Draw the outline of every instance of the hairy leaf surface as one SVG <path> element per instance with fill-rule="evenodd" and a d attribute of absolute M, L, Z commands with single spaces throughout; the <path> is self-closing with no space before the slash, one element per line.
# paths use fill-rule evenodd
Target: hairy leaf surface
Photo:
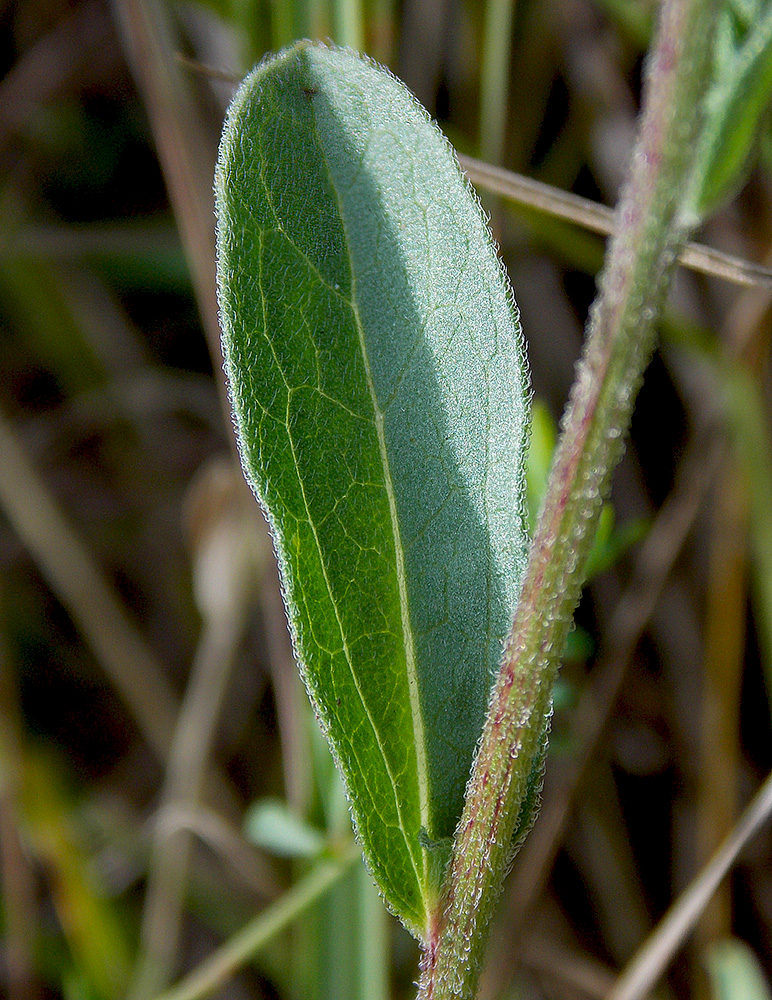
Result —
<path fill-rule="evenodd" d="M 351 52 L 303 42 L 260 65 L 242 84 L 228 114 L 217 174 L 219 284 L 226 362 L 245 471 L 271 521 L 295 647 L 305 683 L 343 774 L 359 838 L 372 872 L 388 902 L 412 931 L 422 937 L 437 899 L 443 847 L 455 829 L 502 642 L 512 616 L 525 560 L 524 471 L 529 389 L 517 311 L 480 210 L 445 139 L 405 88 L 392 76 Z"/>

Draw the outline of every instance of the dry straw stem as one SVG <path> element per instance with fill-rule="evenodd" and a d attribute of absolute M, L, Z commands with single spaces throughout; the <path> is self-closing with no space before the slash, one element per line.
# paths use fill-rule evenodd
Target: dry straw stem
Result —
<path fill-rule="evenodd" d="M 270 556 L 262 533 L 254 540 L 255 510 L 252 497 L 244 492 L 240 475 L 227 460 L 211 461 L 196 479 L 188 496 L 188 527 L 193 547 L 194 591 L 203 626 L 168 757 L 159 811 L 168 815 L 176 808 L 194 810 L 201 802 L 223 704 L 252 601 L 255 581 L 261 577 Z M 193 835 L 183 826 L 166 824 L 155 825 L 142 921 L 141 942 L 129 996 L 141 1000 L 163 989 L 173 974 L 182 930 L 185 893 L 193 856 Z"/>
<path fill-rule="evenodd" d="M 236 646 L 241 634 L 244 617 L 240 610 L 222 620 L 206 623 L 191 671 L 191 675 L 180 710 L 167 765 L 161 807 L 169 808 L 178 803 L 195 807 L 203 791 L 209 758 L 222 703 L 235 659 Z M 180 829 L 171 834 L 168 828 L 155 827 L 141 931 L 141 946 L 130 995 L 138 1000 L 151 996 L 166 985 L 172 974 L 182 928 L 184 895 L 193 854 L 193 840 L 187 830 Z"/>
<path fill-rule="evenodd" d="M 114 19 L 147 110 L 170 199 L 186 251 L 204 329 L 213 359 L 220 359 L 219 328 L 215 285 L 212 177 L 214 172 L 215 150 L 177 68 L 173 54 L 174 42 L 172 24 L 163 6 L 152 0 L 113 0 Z"/>
<path fill-rule="evenodd" d="M 689 154 L 698 126 L 698 110 L 708 73 L 716 0 L 666 0 L 661 9 L 657 41 L 647 64 L 643 112 L 630 177 L 618 209 L 618 227 L 600 283 L 600 295 L 591 313 L 586 349 L 571 396 L 543 510 L 537 528 L 519 606 L 491 703 L 457 835 L 446 885 L 446 903 L 425 946 L 419 996 L 424 1000 L 474 997 L 488 926 L 511 854 L 510 843 L 530 769 L 540 741 L 560 654 L 580 592 L 584 565 L 610 475 L 621 454 L 635 395 L 655 342 L 655 324 L 682 235 L 677 224 L 678 197 L 689 168 Z"/>
<path fill-rule="evenodd" d="M 145 738 L 160 760 L 164 760 L 170 746 L 177 706 L 163 669 L 97 565 L 89 549 L 73 528 L 45 484 L 31 464 L 5 417 L 0 414 L 0 502 L 10 522 L 30 552 L 54 593 L 67 609 Z"/>
<path fill-rule="evenodd" d="M 772 814 L 772 775 L 769 775 L 735 827 L 705 868 L 673 905 L 645 944 L 637 953 L 605 1000 L 642 1000 L 651 990 L 700 917 L 720 882 L 729 870 L 742 849 Z"/>
<path fill-rule="evenodd" d="M 460 165 L 475 186 L 533 210 L 562 219 L 604 236 L 612 235 L 616 230 L 617 215 L 613 209 L 588 199 L 511 171 L 465 156 L 459 156 Z M 689 241 L 681 249 L 677 259 L 682 266 L 745 287 L 772 287 L 772 269 L 765 265 L 754 263 L 705 245 Z"/>

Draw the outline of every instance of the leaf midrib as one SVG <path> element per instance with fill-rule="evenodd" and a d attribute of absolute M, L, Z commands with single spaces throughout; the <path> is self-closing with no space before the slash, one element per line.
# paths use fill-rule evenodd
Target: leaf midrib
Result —
<path fill-rule="evenodd" d="M 394 544 L 401 621 L 404 642 L 406 671 L 416 754 L 416 773 L 419 797 L 419 813 L 422 827 L 429 835 L 431 828 L 430 816 L 426 738 L 421 709 L 414 643 L 410 618 L 403 545 L 385 435 L 384 416 L 377 399 L 367 346 L 357 298 L 357 278 L 353 264 L 354 260 L 346 217 L 340 193 L 337 187 L 323 146 L 319 136 L 316 114 L 313 121 L 318 148 L 326 168 L 328 178 L 336 199 L 350 266 L 351 286 L 350 305 L 356 326 L 369 395 L 371 400 L 388 503 Z M 427 855 L 421 848 L 423 876 L 418 878 L 427 913 L 429 908 L 425 893 L 428 880 Z M 415 867 L 410 838 L 402 827 L 408 852 Z M 396 785 L 387 764 L 400 816 L 399 798 Z"/>
<path fill-rule="evenodd" d="M 343 652 L 356 690 L 366 716 L 372 729 L 392 787 L 400 826 L 410 860 L 415 872 L 418 884 L 423 894 L 423 884 L 414 855 L 403 817 L 396 781 L 389 764 L 377 725 L 371 713 L 358 679 L 348 645 L 343 625 L 327 570 L 322 546 L 318 534 L 315 520 L 311 514 L 306 494 L 304 481 L 297 457 L 294 440 L 290 428 L 290 416 L 288 411 L 284 419 L 293 462 L 301 493 L 307 521 L 314 537 L 323 577 L 339 630 Z M 292 397 L 286 377 L 277 357 L 271 339 L 267 338 L 285 386 L 288 390 L 287 401 L 288 409 Z M 353 301 L 345 299 L 353 314 L 359 331 L 359 322 L 355 305 Z M 259 273 L 262 277 L 263 230 L 261 230 L 259 259 L 260 263 Z M 263 309 L 265 302 L 265 297 L 260 276 L 259 281 Z M 282 235 L 294 249 L 297 245 L 286 234 Z M 326 282 L 321 283 L 331 292 L 336 291 Z M 264 315 L 262 328 L 268 329 Z M 298 250 L 300 257 L 307 258 Z"/>
<path fill-rule="evenodd" d="M 353 308 L 366 375 L 367 383 L 371 398 L 389 508 L 394 544 L 401 619 L 405 649 L 405 659 L 412 720 L 415 738 L 417 777 L 419 796 L 419 809 L 422 827 L 429 833 L 430 827 L 428 792 L 428 768 L 426 756 L 426 740 L 420 703 L 414 644 L 410 620 L 404 555 L 393 484 L 385 439 L 384 418 L 376 397 L 362 323 L 356 299 L 356 279 L 352 274 L 352 290 Z M 423 861 L 424 879 L 428 876 L 425 856 Z"/>
<path fill-rule="evenodd" d="M 413 727 L 421 825 L 429 831 L 429 797 L 425 734 L 420 707 L 414 646 L 409 617 L 404 555 L 396 508 L 396 501 L 386 447 L 383 414 L 377 402 L 363 328 L 356 298 L 356 278 L 351 267 L 351 297 L 347 296 L 322 275 L 318 267 L 297 244 L 281 225 L 273 203 L 269 186 L 261 176 L 267 200 L 277 224 L 274 232 L 288 243 L 305 262 L 324 289 L 350 308 L 356 327 L 370 396 L 390 514 L 395 553 L 401 620 L 405 650 L 408 687 Z M 343 652 L 356 690 L 379 749 L 392 789 L 400 828 L 415 875 L 423 905 L 424 919 L 430 907 L 426 892 L 428 878 L 426 854 L 409 834 L 403 816 L 397 782 L 392 772 L 376 722 L 370 710 L 358 679 L 329 576 L 315 522 L 311 514 L 287 416 L 286 422 L 292 459 L 300 487 L 307 520 L 313 535 L 325 584 L 340 633 Z M 345 239 L 349 263 L 353 261 L 341 200 L 317 132 L 317 143 L 337 204 Z M 262 238 L 267 232 L 265 227 L 259 226 Z M 416 859 L 415 850 L 420 850 L 420 860 Z"/>
<path fill-rule="evenodd" d="M 378 728 L 369 709 L 354 668 L 342 621 L 327 570 L 323 553 L 323 548 L 319 539 L 315 522 L 311 514 L 306 495 L 304 482 L 297 459 L 293 437 L 289 429 L 289 412 L 287 418 L 288 438 L 308 523 L 313 535 L 317 549 L 322 573 L 341 636 L 342 647 L 352 678 L 356 690 L 358 694 L 366 716 L 371 726 L 392 786 L 401 830 L 405 840 L 411 862 L 415 870 L 419 886 L 423 887 L 411 849 L 403 817 L 395 779 L 388 762 Z"/>

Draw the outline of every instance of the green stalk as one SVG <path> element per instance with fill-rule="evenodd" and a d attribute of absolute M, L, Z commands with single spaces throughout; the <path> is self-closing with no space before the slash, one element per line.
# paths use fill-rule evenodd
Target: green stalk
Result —
<path fill-rule="evenodd" d="M 647 63 L 643 111 L 630 174 L 618 211 L 618 226 L 600 282 L 600 292 L 591 312 L 584 355 L 571 396 L 515 619 L 492 697 L 445 884 L 445 901 L 424 947 L 418 1000 L 470 1000 L 474 997 L 490 921 L 512 853 L 511 843 L 531 768 L 541 740 L 562 649 L 580 593 L 584 566 L 612 471 L 621 456 L 635 396 L 655 344 L 655 324 L 665 296 L 676 252 L 685 235 L 677 214 L 698 129 L 701 100 L 709 79 L 712 31 L 717 9 L 717 0 L 663 0 L 656 42 Z"/>
<path fill-rule="evenodd" d="M 365 26 L 361 0 L 333 0 L 332 6 L 333 34 L 334 39 L 337 44 L 361 51 L 365 49 Z"/>
<path fill-rule="evenodd" d="M 755 604 L 755 619 L 768 697 L 772 712 L 772 443 L 764 401 L 758 382 L 747 368 L 738 363 L 729 365 L 724 375 L 722 387 L 726 414 L 750 493 L 750 537 L 753 560 L 753 588 Z"/>
<path fill-rule="evenodd" d="M 482 66 L 481 71 L 480 146 L 483 159 L 491 163 L 500 164 L 503 159 L 507 117 L 512 26 L 514 19 L 516 0 L 488 0 L 486 7 Z"/>

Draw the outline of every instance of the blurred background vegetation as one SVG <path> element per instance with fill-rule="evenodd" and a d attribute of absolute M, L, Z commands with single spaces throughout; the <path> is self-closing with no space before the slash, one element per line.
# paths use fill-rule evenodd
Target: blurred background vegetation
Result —
<path fill-rule="evenodd" d="M 148 1000 L 224 945 L 238 970 L 219 989 L 228 998 L 410 998 L 418 962 L 415 944 L 383 909 L 354 851 L 346 803 L 294 668 L 267 529 L 239 474 L 222 376 L 214 285 L 212 175 L 224 109 L 238 78 L 266 52 L 308 35 L 365 50 L 406 80 L 459 150 L 613 206 L 630 149 L 654 4 L 644 0 L 113 0 L 6 0 L 0 6 L 0 566 L 0 988 L 13 1000 Z M 680 271 L 634 420 L 631 447 L 620 469 L 558 689 L 543 812 L 508 882 L 483 985 L 484 998 L 600 998 L 674 898 L 704 864 L 772 764 L 772 462 L 768 357 L 770 293 Z M 526 207 L 513 207 L 482 193 L 520 304 L 537 399 L 531 486 L 536 505 L 602 257 L 603 239 Z M 745 852 L 661 986 L 660 995 L 766 1000 L 772 963 L 772 837 L 766 829 Z M 772 142 L 763 134 L 756 166 L 740 196 L 710 219 L 700 238 L 753 261 L 772 261 Z"/>

